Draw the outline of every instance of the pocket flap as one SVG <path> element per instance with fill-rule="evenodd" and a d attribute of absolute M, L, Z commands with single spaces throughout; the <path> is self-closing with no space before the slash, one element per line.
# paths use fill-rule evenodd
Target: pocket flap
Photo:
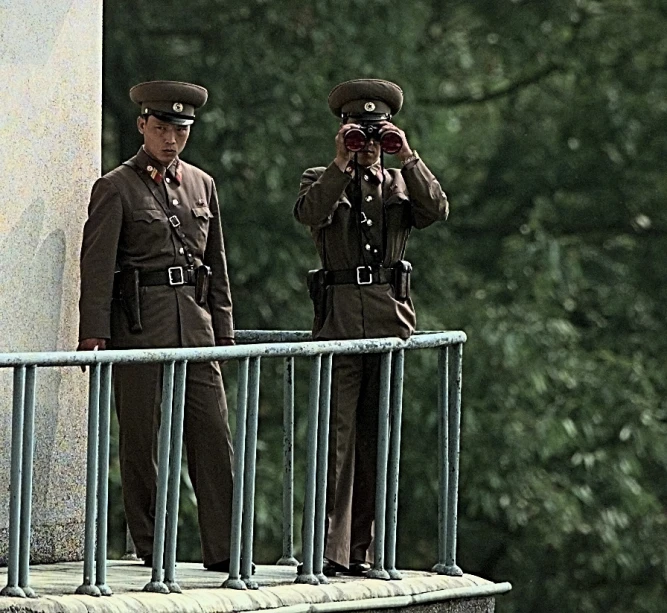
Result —
<path fill-rule="evenodd" d="M 138 210 L 134 210 L 132 214 L 133 221 L 144 221 L 150 223 L 155 220 L 159 220 L 164 216 L 163 212 L 157 209 L 142 209 Z"/>
<path fill-rule="evenodd" d="M 194 216 L 200 218 L 211 219 L 213 216 L 210 210 L 207 206 L 201 206 L 199 207 L 194 207 L 192 210 Z"/>
<path fill-rule="evenodd" d="M 389 196 L 385 202 L 385 206 L 392 206 L 398 204 L 404 205 L 410 202 L 409 198 L 406 193 L 400 192 L 395 192 Z"/>

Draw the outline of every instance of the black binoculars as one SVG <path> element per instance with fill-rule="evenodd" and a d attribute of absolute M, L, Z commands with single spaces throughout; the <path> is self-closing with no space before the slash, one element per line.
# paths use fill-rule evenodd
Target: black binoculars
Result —
<path fill-rule="evenodd" d="M 352 128 L 345 132 L 343 139 L 347 149 L 352 152 L 359 152 L 365 147 L 368 140 L 374 140 L 378 141 L 383 152 L 390 154 L 396 154 L 402 147 L 403 141 L 399 133 L 393 130 L 386 131 L 380 136 L 380 126 L 373 123 L 360 122 L 360 128 Z"/>

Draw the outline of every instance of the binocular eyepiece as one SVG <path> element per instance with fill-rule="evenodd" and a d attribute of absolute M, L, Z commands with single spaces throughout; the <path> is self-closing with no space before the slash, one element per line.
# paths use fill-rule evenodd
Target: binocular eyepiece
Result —
<path fill-rule="evenodd" d="M 372 123 L 360 122 L 360 128 L 352 128 L 346 131 L 343 138 L 346 148 L 352 152 L 359 152 L 365 147 L 367 142 L 372 139 L 378 141 L 382 150 L 388 154 L 395 154 L 402 148 L 403 142 L 399 132 L 392 130 L 386 131 L 380 136 L 380 127 Z"/>

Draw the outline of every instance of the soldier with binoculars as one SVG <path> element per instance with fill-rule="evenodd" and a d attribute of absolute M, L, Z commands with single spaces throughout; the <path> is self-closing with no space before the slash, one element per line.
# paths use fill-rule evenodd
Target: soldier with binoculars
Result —
<path fill-rule="evenodd" d="M 408 236 L 413 228 L 421 229 L 448 216 L 448 200 L 436 178 L 408 143 L 405 133 L 391 122 L 403 104 L 403 92 L 397 84 L 379 79 L 360 79 L 343 82 L 329 93 L 328 106 L 341 123 L 335 138 L 336 156 L 328 166 L 311 168 L 304 172 L 293 214 L 299 222 L 309 227 L 323 267 L 308 274 L 309 289 L 315 312 L 312 337 L 324 340 L 387 337 L 407 338 L 415 331 L 416 317 L 410 294 L 410 263 L 403 259 Z M 335 355 L 333 362 L 327 493 L 326 541 L 323 574 L 363 574 L 369 567 L 374 514 L 380 367 L 380 355 Z M 384 168 L 384 154 L 397 156 L 402 168 Z"/>

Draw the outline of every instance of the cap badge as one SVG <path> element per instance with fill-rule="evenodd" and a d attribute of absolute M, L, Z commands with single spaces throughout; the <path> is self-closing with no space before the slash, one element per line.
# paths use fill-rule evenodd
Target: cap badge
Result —
<path fill-rule="evenodd" d="M 375 110 L 376 106 L 373 102 L 370 101 L 365 103 L 364 108 L 367 112 L 371 112 Z"/>
<path fill-rule="evenodd" d="M 175 102 L 172 107 L 174 111 L 179 113 L 183 111 L 183 104 L 179 102 Z"/>

